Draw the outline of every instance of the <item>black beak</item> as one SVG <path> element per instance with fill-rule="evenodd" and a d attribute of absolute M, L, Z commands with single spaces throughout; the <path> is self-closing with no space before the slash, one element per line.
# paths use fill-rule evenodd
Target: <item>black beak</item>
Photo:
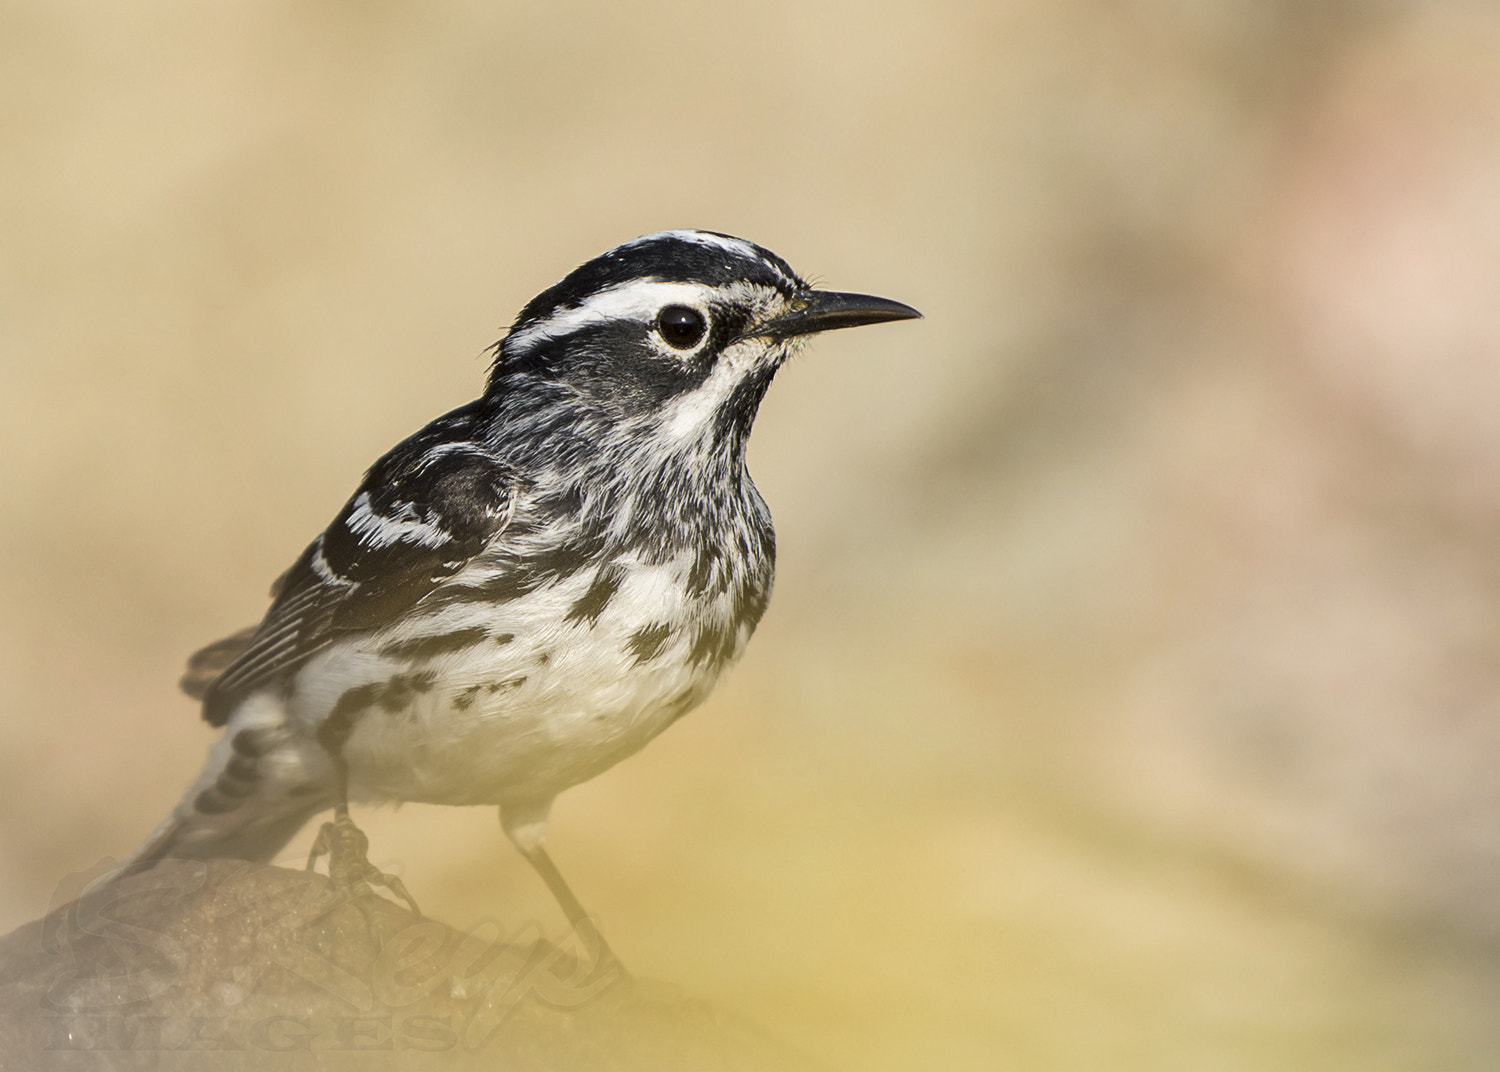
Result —
<path fill-rule="evenodd" d="M 921 318 L 922 314 L 905 304 L 871 295 L 815 290 L 803 291 L 794 301 L 790 311 L 762 325 L 748 334 L 769 336 L 777 340 L 816 332 L 892 321 Z"/>

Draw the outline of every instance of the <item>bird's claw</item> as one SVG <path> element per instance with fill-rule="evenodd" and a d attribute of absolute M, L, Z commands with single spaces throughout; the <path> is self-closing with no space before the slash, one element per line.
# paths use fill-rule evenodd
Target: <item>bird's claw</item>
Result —
<path fill-rule="evenodd" d="M 374 929 L 368 907 L 359 896 L 373 885 L 383 886 L 406 903 L 417 918 L 422 918 L 422 914 L 414 899 L 398 876 L 380 870 L 368 861 L 368 837 L 354 824 L 346 810 L 338 809 L 333 820 L 322 825 L 309 854 L 306 870 L 313 871 L 320 856 L 327 855 L 329 859 L 329 875 L 336 897 L 328 912 L 345 902 L 352 902 L 364 915 L 367 925 Z"/>

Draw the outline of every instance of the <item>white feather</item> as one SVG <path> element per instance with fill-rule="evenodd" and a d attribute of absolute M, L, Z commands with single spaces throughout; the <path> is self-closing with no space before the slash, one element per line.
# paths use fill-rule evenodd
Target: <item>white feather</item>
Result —
<path fill-rule="evenodd" d="M 649 323 L 666 305 L 681 304 L 704 310 L 714 288 L 697 284 L 651 280 L 633 280 L 595 293 L 579 306 L 561 310 L 547 318 L 513 333 L 505 340 L 504 347 L 509 354 L 523 353 L 545 340 L 571 334 L 586 326 L 623 319 Z"/>
<path fill-rule="evenodd" d="M 383 548 L 404 540 L 414 542 L 427 547 L 439 547 L 451 540 L 450 534 L 440 527 L 415 519 L 409 506 L 404 507 L 405 517 L 391 518 L 374 513 L 370 508 L 369 494 L 362 492 L 356 499 L 348 521 L 348 528 L 364 543 L 374 548 Z"/>

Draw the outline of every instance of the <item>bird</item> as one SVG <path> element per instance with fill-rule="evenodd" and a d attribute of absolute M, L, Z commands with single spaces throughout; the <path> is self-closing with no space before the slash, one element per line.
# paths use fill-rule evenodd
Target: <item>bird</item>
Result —
<path fill-rule="evenodd" d="M 275 583 L 262 621 L 194 654 L 181 684 L 220 735 L 181 801 L 120 868 L 133 875 L 167 858 L 271 861 L 311 818 L 331 808 L 307 866 L 327 851 L 334 884 L 380 883 L 418 909 L 403 883 L 368 864 L 368 841 L 349 816 L 350 801 L 498 806 L 502 830 L 547 885 L 572 927 L 608 948 L 546 849 L 547 821 L 555 797 L 636 752 L 700 702 L 738 659 L 767 607 L 774 575 L 775 537 L 770 512 L 746 469 L 747 444 L 758 409 L 776 373 L 811 334 L 921 316 L 914 308 L 885 298 L 814 288 L 777 255 L 747 240 L 705 230 L 671 230 L 638 237 L 589 260 L 527 303 L 497 345 L 481 397 L 432 421 L 374 462 L 345 506 Z"/>

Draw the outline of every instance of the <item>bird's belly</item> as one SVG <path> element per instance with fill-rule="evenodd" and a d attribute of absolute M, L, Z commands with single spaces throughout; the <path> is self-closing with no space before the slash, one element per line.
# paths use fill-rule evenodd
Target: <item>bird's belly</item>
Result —
<path fill-rule="evenodd" d="M 567 664 L 586 662 L 587 648 L 578 648 L 526 673 L 464 668 L 392 711 L 378 706 L 357 725 L 345 747 L 354 792 L 395 799 L 448 804 L 500 803 L 548 798 L 599 773 L 642 747 L 705 696 L 712 684 L 681 663 L 653 668 L 649 673 L 609 677 Z"/>
<path fill-rule="evenodd" d="M 703 658 L 704 619 L 699 616 L 644 614 L 626 600 L 591 619 L 569 619 L 566 610 L 587 578 L 555 595 L 559 606 L 501 608 L 483 619 L 456 619 L 426 643 L 365 640 L 320 655 L 301 676 L 308 688 L 294 690 L 291 709 L 314 729 L 347 717 L 349 730 L 341 752 L 348 763 L 351 796 L 459 805 L 544 800 L 599 773 L 639 749 L 707 695 L 725 665 L 738 655 L 749 635 L 728 626 L 711 657 Z"/>

